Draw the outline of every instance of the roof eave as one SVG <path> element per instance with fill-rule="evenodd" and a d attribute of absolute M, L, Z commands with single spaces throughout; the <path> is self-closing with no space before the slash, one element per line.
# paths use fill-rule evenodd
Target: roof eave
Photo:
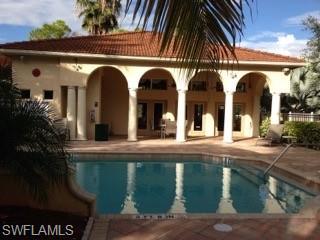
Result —
<path fill-rule="evenodd" d="M 86 58 L 102 59 L 117 60 L 127 60 L 160 62 L 176 62 L 177 60 L 176 58 L 156 57 L 128 56 L 122 55 L 112 55 L 100 54 L 78 53 L 55 52 L 47 51 L 24 50 L 12 49 L 0 49 L 0 53 L 11 55 L 39 56 L 57 57 L 61 57 Z M 253 65 L 276 66 L 297 67 L 301 67 L 306 66 L 307 62 L 282 62 L 260 61 L 256 61 L 238 61 L 238 65 Z M 224 63 L 228 62 L 226 59 Z M 230 59 L 229 62 L 232 62 Z"/>

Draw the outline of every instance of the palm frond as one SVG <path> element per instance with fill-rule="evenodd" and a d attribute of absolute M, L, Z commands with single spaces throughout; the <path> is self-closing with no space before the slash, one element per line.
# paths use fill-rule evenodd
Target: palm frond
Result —
<path fill-rule="evenodd" d="M 56 126 L 59 121 L 55 112 L 47 103 L 39 101 L 23 101 L 15 98 L 15 93 L 18 89 L 9 81 L 5 82 L 0 80 L 0 93 L 8 91 L 7 94 L 0 94 L 0 155 L 0 167 L 9 171 L 16 176 L 16 178 L 28 191 L 37 200 L 42 201 L 46 200 L 48 188 L 59 184 L 65 179 L 68 174 L 68 165 L 67 163 L 68 155 L 65 149 L 65 140 L 61 137 L 61 133 Z M 7 101 L 14 98 L 14 102 Z M 13 94 L 12 97 L 7 95 Z"/>
<path fill-rule="evenodd" d="M 182 0 L 168 0 L 164 1 L 144 0 L 137 0 L 134 5 L 133 10 L 133 21 L 139 16 L 139 24 L 145 31 L 151 21 L 151 27 L 154 34 L 161 32 L 161 46 L 160 55 L 172 47 L 176 54 L 181 67 L 186 69 L 191 75 L 192 69 L 199 69 L 199 67 L 208 61 L 211 63 L 210 67 L 217 71 L 224 60 L 236 59 L 235 48 L 236 39 L 241 37 L 244 25 L 244 2 L 250 9 L 250 3 L 254 0 L 230 0 L 226 1 L 206 0 L 192 0 L 188 1 Z M 128 13 L 133 4 L 133 0 L 127 0 L 125 13 Z"/>

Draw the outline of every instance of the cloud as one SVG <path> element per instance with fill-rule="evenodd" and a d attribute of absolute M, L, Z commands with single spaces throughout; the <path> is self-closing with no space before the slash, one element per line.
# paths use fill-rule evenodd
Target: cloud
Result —
<path fill-rule="evenodd" d="M 285 33 L 281 32 L 264 31 L 263 31 L 261 33 L 248 37 L 248 40 L 251 41 L 256 41 L 261 39 L 272 38 L 282 37 L 285 36 Z"/>
<path fill-rule="evenodd" d="M 304 13 L 300 15 L 294 16 L 289 18 L 284 21 L 284 24 L 288 26 L 297 26 L 302 25 L 302 21 L 308 17 L 308 16 L 312 16 L 317 18 L 320 19 L 320 10 L 315 10 L 317 11 L 311 11 Z"/>
<path fill-rule="evenodd" d="M 73 31 L 81 31 L 81 19 L 78 18 L 74 0 L 14 0 L 16 1 L 8 0 L 0 0 L 0 23 L 3 24 L 14 25 L 27 26 L 38 27 L 45 23 L 52 22 L 58 19 L 62 19 L 71 27 Z"/>
<path fill-rule="evenodd" d="M 259 37 L 259 34 L 246 38 L 249 40 L 242 41 L 240 44 L 241 47 L 246 47 L 258 50 L 279 54 L 292 56 L 299 57 L 302 55 L 303 51 L 306 47 L 307 39 L 296 39 L 295 35 L 282 32 L 274 32 L 273 34 L 271 31 L 267 39 L 264 37 L 266 32 L 262 32 Z"/>
<path fill-rule="evenodd" d="M 0 0 L 0 24 L 24 26 L 38 27 L 45 23 L 49 23 L 54 21 L 58 19 L 62 19 L 71 27 L 72 31 L 79 32 L 82 34 L 84 33 L 81 28 L 81 24 L 82 20 L 78 18 L 79 11 L 76 7 L 75 0 L 14 0 L 16 1 L 8 0 Z M 132 30 L 136 28 L 139 19 L 138 16 L 132 25 L 132 18 L 133 16 L 132 11 L 132 7 L 127 15 L 125 17 L 124 12 L 125 4 L 123 3 L 121 14 L 119 18 L 120 27 L 125 29 Z"/>

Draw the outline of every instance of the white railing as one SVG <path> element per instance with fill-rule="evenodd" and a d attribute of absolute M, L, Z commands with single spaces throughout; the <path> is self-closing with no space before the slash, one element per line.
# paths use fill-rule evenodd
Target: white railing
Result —
<path fill-rule="evenodd" d="M 320 120 L 320 114 L 314 114 L 313 112 L 309 113 L 294 113 L 291 112 L 287 113 L 283 113 L 283 120 L 286 121 L 306 122 L 319 122 Z"/>

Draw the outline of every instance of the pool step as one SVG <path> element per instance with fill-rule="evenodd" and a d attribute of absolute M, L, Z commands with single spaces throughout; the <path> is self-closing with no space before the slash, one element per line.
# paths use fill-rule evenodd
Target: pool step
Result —
<path fill-rule="evenodd" d="M 92 231 L 89 239 L 92 240 L 105 240 L 107 239 L 107 235 L 109 224 L 109 219 L 108 219 L 104 217 L 99 217 L 94 220 Z"/>

